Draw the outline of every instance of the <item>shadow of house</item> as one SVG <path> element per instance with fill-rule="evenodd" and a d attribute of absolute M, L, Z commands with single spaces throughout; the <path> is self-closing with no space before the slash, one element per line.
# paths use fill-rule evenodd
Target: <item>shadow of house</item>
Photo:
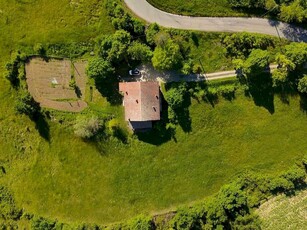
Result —
<path fill-rule="evenodd" d="M 139 140 L 153 145 L 158 146 L 169 141 L 173 139 L 176 143 L 177 141 L 175 135 L 175 131 L 174 127 L 167 127 L 168 122 L 169 124 L 168 113 L 168 105 L 162 94 L 161 95 L 161 109 L 161 120 L 153 123 L 153 129 L 152 129 L 147 132 L 137 132 L 136 134 Z"/>
<path fill-rule="evenodd" d="M 125 110 L 125 119 L 132 130 L 137 132 L 141 131 L 145 131 L 152 128 L 152 121 L 160 121 L 161 103 L 161 99 L 159 83 L 157 82 L 123 82 L 119 84 L 119 91 L 122 92 L 124 98 L 123 103 Z"/>

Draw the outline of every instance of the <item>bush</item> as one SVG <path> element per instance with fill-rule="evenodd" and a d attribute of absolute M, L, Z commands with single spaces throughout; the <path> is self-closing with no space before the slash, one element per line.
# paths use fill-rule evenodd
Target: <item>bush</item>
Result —
<path fill-rule="evenodd" d="M 115 70 L 114 69 L 109 62 L 101 58 L 94 58 L 89 61 L 86 71 L 88 76 L 96 81 L 105 79 L 113 74 Z"/>
<path fill-rule="evenodd" d="M 15 107 L 15 108 L 18 113 L 27 115 L 31 118 L 34 118 L 40 111 L 40 107 L 39 103 L 36 102 L 31 95 L 27 92 L 28 93 L 24 93 L 18 97 Z"/>
<path fill-rule="evenodd" d="M 127 226 L 122 229 L 125 230 L 123 229 L 129 230 L 150 230 L 154 229 L 153 227 L 153 223 L 152 218 L 144 215 L 140 215 L 134 218 L 129 221 L 128 222 Z"/>
<path fill-rule="evenodd" d="M 94 115 L 90 116 L 81 115 L 83 116 L 77 116 L 76 122 L 74 126 L 74 131 L 76 135 L 76 136 L 80 137 L 84 139 L 89 139 L 95 136 L 103 127 L 103 121 L 98 117 Z"/>
<path fill-rule="evenodd" d="M 179 209 L 176 214 L 171 220 L 169 226 L 170 224 L 171 229 L 177 230 L 181 230 L 198 229 L 198 228 L 201 224 L 201 215 L 191 208 L 187 208 L 183 209 Z"/>
<path fill-rule="evenodd" d="M 304 77 L 299 80 L 298 87 L 298 91 L 302 93 L 307 93 L 307 75 L 304 76 Z"/>
<path fill-rule="evenodd" d="M 271 38 L 267 36 L 263 35 L 257 35 L 246 33 L 235 33 L 231 35 L 224 35 L 221 37 L 222 43 L 224 46 L 226 50 L 227 55 L 235 57 L 246 57 L 251 53 L 253 49 L 260 49 L 265 50 L 269 48 L 267 47 L 274 47 L 274 40 Z"/>

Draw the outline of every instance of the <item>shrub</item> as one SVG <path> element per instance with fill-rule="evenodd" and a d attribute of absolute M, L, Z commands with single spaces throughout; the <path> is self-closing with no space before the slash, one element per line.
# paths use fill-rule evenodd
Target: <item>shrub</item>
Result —
<path fill-rule="evenodd" d="M 200 225 L 201 219 L 200 214 L 195 211 L 194 209 L 190 208 L 184 208 L 186 209 L 181 209 L 177 210 L 177 212 L 175 216 L 171 219 L 170 224 L 171 229 L 177 230 L 181 230 L 198 229 L 196 228 Z"/>
<path fill-rule="evenodd" d="M 153 223 L 152 218 L 144 215 L 140 215 L 134 218 L 129 221 L 128 222 L 127 227 L 122 228 L 124 229 L 129 230 L 150 230 L 154 229 L 153 227 Z"/>
<path fill-rule="evenodd" d="M 224 35 L 221 37 L 222 43 L 224 46 L 226 50 L 227 55 L 229 55 L 235 57 L 246 57 L 251 53 L 253 49 L 261 49 L 265 50 L 269 47 L 274 47 L 274 40 L 271 38 L 267 36 L 263 35 L 257 35 L 246 33 L 235 33 L 231 35 Z"/>
<path fill-rule="evenodd" d="M 298 87 L 298 91 L 302 93 L 307 93 L 307 75 L 304 76 L 304 77 L 299 80 Z"/>
<path fill-rule="evenodd" d="M 40 111 L 40 106 L 33 98 L 28 92 L 21 94 L 18 98 L 16 103 L 15 108 L 18 113 L 27 115 L 31 118 L 34 118 Z"/>
<path fill-rule="evenodd" d="M 89 61 L 86 71 L 88 76 L 91 78 L 93 78 L 95 81 L 104 79 L 110 76 L 114 73 L 114 69 L 109 62 L 101 58 L 94 58 Z"/>
<path fill-rule="evenodd" d="M 74 131 L 76 135 L 76 136 L 80 137 L 84 139 L 89 139 L 95 136 L 103 127 L 103 121 L 98 117 L 94 115 L 90 116 L 81 115 L 83 116 L 77 116 L 76 122 L 74 126 Z"/>

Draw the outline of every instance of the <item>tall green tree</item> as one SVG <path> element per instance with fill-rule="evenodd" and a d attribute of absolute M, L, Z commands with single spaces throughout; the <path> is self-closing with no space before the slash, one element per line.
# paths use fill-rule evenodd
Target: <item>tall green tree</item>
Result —
<path fill-rule="evenodd" d="M 153 55 L 153 53 L 150 48 L 146 45 L 142 43 L 135 41 L 136 42 L 131 42 L 133 43 L 129 46 L 128 51 L 129 56 L 132 60 L 136 60 L 146 62 L 150 61 Z"/>
<path fill-rule="evenodd" d="M 97 58 L 91 59 L 88 64 L 86 71 L 88 76 L 96 81 L 98 80 L 102 80 L 114 74 L 114 69 L 109 62 L 99 57 Z"/>
<path fill-rule="evenodd" d="M 153 55 L 152 62 L 154 68 L 161 70 L 167 70 L 178 69 L 181 67 L 183 58 L 180 49 L 179 45 L 175 43 L 171 40 L 168 40 L 166 45 L 163 47 L 159 46 L 155 48 Z"/>
<path fill-rule="evenodd" d="M 262 74 L 269 66 L 269 55 L 268 51 L 260 50 L 261 49 L 256 49 L 254 50 L 253 50 L 247 59 L 244 64 L 244 69 L 243 67 L 244 73 L 248 76 L 254 76 Z"/>

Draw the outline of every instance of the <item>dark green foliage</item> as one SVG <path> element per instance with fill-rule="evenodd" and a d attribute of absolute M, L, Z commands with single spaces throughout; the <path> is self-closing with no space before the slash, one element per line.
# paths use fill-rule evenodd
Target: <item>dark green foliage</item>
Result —
<path fill-rule="evenodd" d="M 40 217 L 36 217 L 32 219 L 31 224 L 31 228 L 34 230 L 61 230 L 62 228 L 61 226 L 57 225 L 57 222 L 55 221 L 48 220 L 44 218 Z"/>
<path fill-rule="evenodd" d="M 148 42 L 150 45 L 154 45 L 155 43 L 155 38 L 158 33 L 159 33 L 160 29 L 159 25 L 155 23 L 149 25 L 145 32 L 146 36 L 147 43 Z"/>
<path fill-rule="evenodd" d="M 305 43 L 296 43 L 294 42 L 286 46 L 285 47 L 285 54 L 288 59 L 293 63 L 295 64 L 296 68 L 296 70 L 300 69 L 307 61 L 307 44 Z"/>
<path fill-rule="evenodd" d="M 235 33 L 231 35 L 223 35 L 221 38 L 222 43 L 225 47 L 227 55 L 229 55 L 233 57 L 246 57 L 250 54 L 253 49 L 261 49 L 265 50 L 269 48 L 270 47 L 274 47 L 275 39 L 268 36 L 262 35 L 258 35 L 247 33 Z"/>
<path fill-rule="evenodd" d="M 127 226 L 122 228 L 124 230 L 152 230 L 154 225 L 151 217 L 143 215 L 140 215 L 134 218 L 129 221 L 128 220 Z"/>
<path fill-rule="evenodd" d="M 176 215 L 172 218 L 169 225 L 170 225 L 171 229 L 178 230 L 200 229 L 201 229 L 201 214 L 197 212 L 198 211 L 191 208 L 183 208 L 178 210 L 177 211 Z"/>
<path fill-rule="evenodd" d="M 94 58 L 89 61 L 86 71 L 87 71 L 87 75 L 91 78 L 95 79 L 95 81 L 105 79 L 112 76 L 114 73 L 114 69 L 109 62 L 101 58 Z"/>
<path fill-rule="evenodd" d="M 131 35 L 126 31 L 122 30 L 118 30 L 112 35 L 107 36 L 103 37 L 101 42 L 100 45 L 100 53 L 99 53 L 101 57 L 111 62 L 112 63 L 117 63 L 123 61 L 126 57 L 127 59 L 127 51 L 131 41 Z"/>
<path fill-rule="evenodd" d="M 20 219 L 21 215 L 22 215 L 22 211 L 15 206 L 15 203 L 13 198 L 9 192 L 5 187 L 1 186 L 0 187 L 0 223 L 2 218 L 2 220 L 16 220 Z"/>
<path fill-rule="evenodd" d="M 258 216 L 255 214 L 247 214 L 249 215 L 239 216 L 237 217 L 235 221 L 231 224 L 232 229 L 239 230 L 260 230 L 261 228 L 261 222 L 259 216 Z"/>
<path fill-rule="evenodd" d="M 27 55 L 19 51 L 15 53 L 14 52 L 11 58 L 11 61 L 6 64 L 5 69 L 6 67 L 5 78 L 9 80 L 11 84 L 15 87 L 18 87 L 20 82 L 20 80 L 24 80 L 25 76 L 24 64 L 28 57 L 27 56 Z"/>
<path fill-rule="evenodd" d="M 187 92 L 187 88 L 186 84 L 180 84 L 179 87 L 174 87 L 167 91 L 166 96 L 166 100 L 171 108 L 175 110 L 181 108 L 183 105 L 185 97 Z"/>
<path fill-rule="evenodd" d="M 228 2 L 232 7 L 243 8 L 264 8 L 265 6 L 265 0 L 228 0 Z"/>
<path fill-rule="evenodd" d="M 120 2 L 121 1 L 115 0 L 107 0 L 106 2 L 106 6 L 107 12 L 111 19 L 112 23 L 112 24 L 116 30 L 125 30 L 129 32 L 134 35 L 142 35 L 144 32 L 145 28 L 143 23 L 139 20 L 133 17 L 125 11 Z"/>
<path fill-rule="evenodd" d="M 134 42 L 132 42 L 128 49 L 128 53 L 131 59 L 134 60 L 145 62 L 147 62 L 151 60 L 153 54 L 150 48 L 146 45 L 136 41 Z"/>
<path fill-rule="evenodd" d="M 298 87 L 298 91 L 302 93 L 307 93 L 307 75 L 304 76 L 304 77 L 299 80 Z"/>
<path fill-rule="evenodd" d="M 257 76 L 262 74 L 269 66 L 269 52 L 257 49 L 256 49 L 254 50 L 253 50 L 247 59 L 244 64 L 244 73 L 248 76 Z"/>
<path fill-rule="evenodd" d="M 158 46 L 154 51 L 152 61 L 153 66 L 157 69 L 161 70 L 165 70 L 178 69 L 181 67 L 183 58 L 180 49 L 179 45 L 172 41 L 173 40 L 168 40 L 164 47 Z"/>
<path fill-rule="evenodd" d="M 33 118 L 39 114 L 40 110 L 40 106 L 33 98 L 28 92 L 24 93 L 23 93 L 18 97 L 15 108 L 18 113 L 27 115 L 31 118 Z"/>
<path fill-rule="evenodd" d="M 247 207 L 247 198 L 245 192 L 242 191 L 242 186 L 238 183 L 234 183 L 227 185 L 223 186 L 218 194 L 217 198 L 219 202 L 222 206 L 227 214 L 228 218 L 232 220 L 234 220 L 239 213 L 245 214 Z"/>

